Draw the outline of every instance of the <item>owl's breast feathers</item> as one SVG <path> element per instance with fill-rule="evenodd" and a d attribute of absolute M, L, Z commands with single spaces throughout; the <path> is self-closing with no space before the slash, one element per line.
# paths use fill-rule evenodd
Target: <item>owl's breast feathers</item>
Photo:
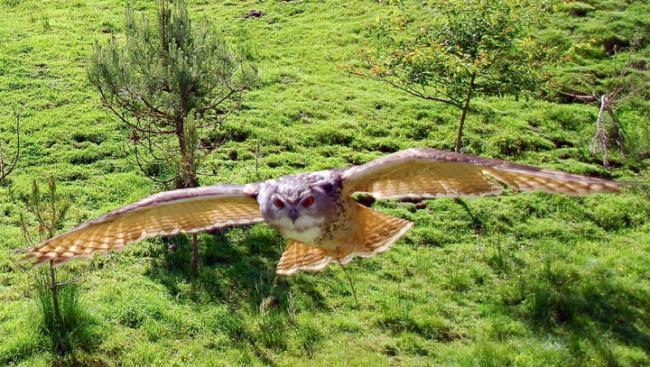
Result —
<path fill-rule="evenodd" d="M 275 223 L 275 227 L 286 237 L 310 245 L 318 245 L 323 234 L 324 224 L 325 218 L 317 218 L 306 216 L 301 216 L 294 222 L 287 218 L 285 218 Z"/>

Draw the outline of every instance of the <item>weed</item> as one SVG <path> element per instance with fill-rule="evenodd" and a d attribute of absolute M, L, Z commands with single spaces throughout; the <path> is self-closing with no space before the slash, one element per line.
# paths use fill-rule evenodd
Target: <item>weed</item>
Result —
<path fill-rule="evenodd" d="M 315 323 L 311 322 L 312 323 L 302 323 L 298 325 L 297 330 L 297 336 L 299 343 L 300 347 L 309 357 L 313 356 L 317 348 L 319 343 L 326 337 L 326 335 L 320 326 Z"/>
<path fill-rule="evenodd" d="M 50 23 L 49 16 L 47 15 L 43 15 L 41 19 L 41 25 L 44 32 L 48 32 L 51 31 L 52 28 Z"/>
<path fill-rule="evenodd" d="M 269 312 L 262 315 L 257 328 L 257 332 L 255 335 L 255 340 L 261 342 L 261 344 L 276 351 L 283 351 L 287 349 L 287 319 L 281 314 L 273 312 Z"/>

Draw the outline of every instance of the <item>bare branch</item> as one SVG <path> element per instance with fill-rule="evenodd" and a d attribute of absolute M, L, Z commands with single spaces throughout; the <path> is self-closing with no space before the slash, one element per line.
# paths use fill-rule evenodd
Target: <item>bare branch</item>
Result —
<path fill-rule="evenodd" d="M 608 138 L 607 131 L 603 127 L 603 113 L 607 107 L 608 101 L 608 95 L 603 95 L 600 99 L 600 107 L 598 116 L 596 122 L 596 131 L 594 136 L 590 145 L 590 151 L 593 156 L 596 156 L 598 150 L 602 151 L 603 157 L 603 164 L 606 168 L 609 166 L 608 157 L 608 145 L 607 147 Z"/>
<path fill-rule="evenodd" d="M 155 176 L 150 174 L 144 167 L 139 157 L 139 153 L 137 148 L 137 144 L 134 144 L 134 155 L 137 165 L 142 173 L 150 179 L 156 182 L 164 185 L 168 184 L 173 181 L 175 177 L 165 180 L 160 179 Z"/>
<path fill-rule="evenodd" d="M 16 152 L 14 156 L 13 161 L 8 165 L 5 164 L 4 159 L 4 153 L 0 145 L 0 182 L 2 182 L 14 169 L 17 165 L 19 159 L 20 153 L 20 116 L 15 110 L 14 113 L 16 120 Z"/>
<path fill-rule="evenodd" d="M 230 89 L 228 93 L 226 94 L 221 98 L 202 108 L 196 110 L 197 113 L 201 115 L 206 111 L 215 109 L 215 108 L 228 99 L 235 93 L 240 92 L 240 94 L 242 92 L 247 88 L 243 87 L 239 89 Z"/>
<path fill-rule="evenodd" d="M 379 77 L 381 78 L 375 79 L 384 82 L 396 88 L 413 96 L 424 99 L 443 103 L 451 105 L 458 108 L 462 107 L 462 105 L 450 99 L 439 98 L 424 94 L 405 85 L 400 84 L 393 81 L 387 78 Z"/>

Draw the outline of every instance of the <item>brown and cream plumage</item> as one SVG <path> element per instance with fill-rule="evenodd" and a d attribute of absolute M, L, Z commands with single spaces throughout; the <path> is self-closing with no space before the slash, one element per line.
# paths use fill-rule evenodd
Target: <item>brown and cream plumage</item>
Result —
<path fill-rule="evenodd" d="M 267 222 L 290 240 L 277 266 L 277 274 L 290 275 L 300 271 L 320 271 L 333 261 L 345 264 L 356 256 L 369 257 L 385 251 L 414 224 L 406 220 L 389 216 L 359 204 L 353 198 L 353 194 L 361 192 L 370 194 L 377 199 L 400 199 L 419 200 L 435 198 L 500 194 L 504 185 L 520 191 L 541 191 L 574 195 L 619 191 L 620 185 L 614 181 L 537 168 L 508 162 L 430 149 L 411 149 L 383 157 L 360 166 L 294 175 L 247 185 L 220 185 L 160 193 L 107 214 L 27 250 L 25 258 L 39 264 L 50 260 L 57 264 L 73 259 L 121 249 L 127 244 L 153 236 L 195 232 L 237 225 Z"/>

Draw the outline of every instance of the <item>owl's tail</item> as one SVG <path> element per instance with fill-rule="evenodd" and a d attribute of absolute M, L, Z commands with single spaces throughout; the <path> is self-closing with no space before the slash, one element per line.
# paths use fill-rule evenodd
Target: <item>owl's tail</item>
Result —
<path fill-rule="evenodd" d="M 327 249 L 307 245 L 290 239 L 286 248 L 276 268 L 276 274 L 281 275 L 292 275 L 300 271 L 317 272 L 322 270 L 332 261 L 332 257 L 328 253 Z"/>
<path fill-rule="evenodd" d="M 357 204 L 356 213 L 356 231 L 353 236 L 335 249 L 329 249 L 316 247 L 290 240 L 277 266 L 276 273 L 280 275 L 292 275 L 301 271 L 317 272 L 322 270 L 332 261 L 347 265 L 355 256 L 366 257 L 372 257 L 387 250 L 412 227 L 413 223 L 403 219 L 386 215 L 361 205 Z"/>

